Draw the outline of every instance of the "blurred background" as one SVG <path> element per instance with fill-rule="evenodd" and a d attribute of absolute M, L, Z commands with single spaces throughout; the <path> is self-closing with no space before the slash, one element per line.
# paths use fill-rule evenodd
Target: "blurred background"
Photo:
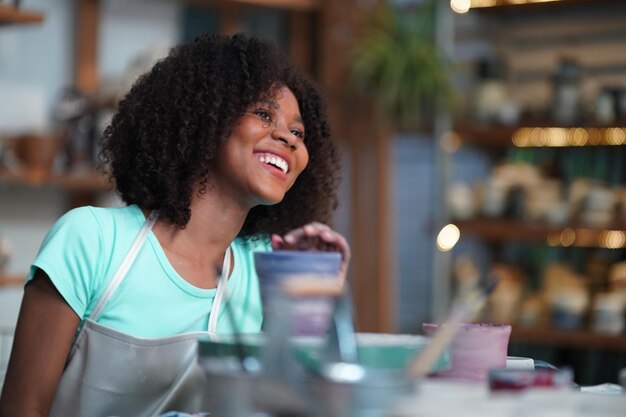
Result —
<path fill-rule="evenodd" d="M 343 153 L 342 182 L 334 227 L 346 235 L 354 250 L 351 271 L 358 327 L 360 331 L 422 333 L 422 323 L 442 320 L 454 296 L 497 275 L 499 284 L 480 320 L 513 324 L 509 354 L 530 357 L 573 368 L 579 384 L 616 382 L 618 369 L 626 366 L 626 179 L 624 149 L 626 129 L 626 2 L 619 0 L 395 0 L 0 0 L 0 336 L 0 371 L 6 366 L 25 275 L 47 230 L 65 211 L 80 205 L 112 206 L 121 204 L 95 166 L 100 133 L 115 111 L 116 104 L 134 81 L 177 43 L 189 41 L 199 34 L 244 32 L 276 41 L 319 84 L 326 96 L 334 135 Z"/>

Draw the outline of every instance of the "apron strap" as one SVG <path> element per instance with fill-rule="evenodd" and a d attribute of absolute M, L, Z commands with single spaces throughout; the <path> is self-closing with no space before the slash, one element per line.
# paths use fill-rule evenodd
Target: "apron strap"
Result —
<path fill-rule="evenodd" d="M 229 298 L 225 295 L 226 291 L 227 283 L 230 272 L 231 266 L 232 249 L 229 247 L 225 254 L 221 275 L 218 282 L 216 293 L 210 313 L 208 324 L 208 332 L 211 337 L 217 334 L 217 322 L 222 302 L 225 297 Z M 225 301 L 229 303 L 229 300 Z"/>
<path fill-rule="evenodd" d="M 159 217 L 159 213 L 157 210 L 153 210 L 148 217 L 145 222 L 132 245 L 118 269 L 110 281 L 95 307 L 88 318 L 96 322 L 105 306 L 108 301 L 118 288 L 138 254 L 149 233 Z"/>

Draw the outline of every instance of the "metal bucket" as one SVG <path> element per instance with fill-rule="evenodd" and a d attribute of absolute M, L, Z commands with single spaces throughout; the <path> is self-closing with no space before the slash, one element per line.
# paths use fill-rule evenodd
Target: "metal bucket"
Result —
<path fill-rule="evenodd" d="M 397 399 L 401 396 L 413 393 L 415 389 L 415 381 L 409 378 L 404 370 L 367 368 L 356 364 L 338 363 L 326 365 L 320 374 L 312 377 L 310 381 L 310 391 L 312 395 L 312 411 L 316 417 L 382 417 L 387 415 Z"/>
<path fill-rule="evenodd" d="M 296 416 L 312 416 L 310 405 L 301 392 L 275 379 L 264 376 L 262 372 L 252 373 L 222 369 L 213 369 L 204 367 L 206 379 L 205 390 L 203 397 L 202 409 L 210 411 L 212 417 L 248 417 L 273 415 Z"/>
<path fill-rule="evenodd" d="M 352 303 L 348 290 L 336 302 L 328 338 L 319 367 L 308 367 L 311 375 L 308 385 L 311 396 L 311 409 L 315 417 L 382 417 L 387 415 L 398 397 L 410 394 L 414 391 L 415 381 L 402 369 L 384 367 L 380 368 L 367 367 L 359 361 L 356 334 L 354 328 Z"/>
<path fill-rule="evenodd" d="M 203 370 L 206 379 L 204 391 L 202 398 L 202 410 L 210 410 L 212 416 L 221 417 L 249 417 L 256 414 L 256 406 L 254 402 L 254 395 L 255 389 L 261 379 L 261 375 L 257 373 L 243 372 L 237 358 L 204 358 L 200 357 L 199 363 Z"/>

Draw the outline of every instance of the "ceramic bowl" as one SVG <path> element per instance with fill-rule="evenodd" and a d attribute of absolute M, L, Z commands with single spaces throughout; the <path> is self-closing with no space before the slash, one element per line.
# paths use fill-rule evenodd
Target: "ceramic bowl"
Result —
<path fill-rule="evenodd" d="M 488 377 L 488 370 L 494 368 L 502 368 L 506 366 L 508 345 L 512 326 L 487 323 L 462 323 L 451 344 L 452 365 L 450 369 L 442 372 L 437 372 L 437 376 L 473 381 L 486 381 Z M 432 337 L 436 332 L 440 324 L 430 323 L 423 323 L 424 335 Z"/>
<path fill-rule="evenodd" d="M 357 333 L 357 350 L 360 364 L 366 368 L 375 369 L 403 369 L 422 351 L 429 342 L 427 337 L 419 335 L 374 333 Z M 293 337 L 291 341 L 295 357 L 301 362 L 309 365 L 319 363 L 326 338 L 318 337 Z M 233 335 L 220 335 L 212 340 L 205 338 L 199 340 L 199 355 L 206 357 L 232 357 L 238 355 Z M 265 336 L 261 334 L 241 335 L 245 354 L 259 358 L 265 342 Z M 434 372 L 449 369 L 451 365 L 451 353 L 446 349 L 440 356 L 430 369 Z"/>

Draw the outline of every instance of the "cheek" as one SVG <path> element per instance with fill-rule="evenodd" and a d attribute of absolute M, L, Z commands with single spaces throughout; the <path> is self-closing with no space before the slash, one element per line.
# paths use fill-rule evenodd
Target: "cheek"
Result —
<path fill-rule="evenodd" d="M 293 186 L 306 167 L 308 166 L 309 160 L 309 156 L 308 151 L 305 150 L 304 152 L 298 154 L 297 159 L 297 174 L 293 179 L 292 183 L 289 186 L 289 190 Z"/>
<path fill-rule="evenodd" d="M 268 128 L 265 124 L 262 124 L 255 120 L 250 117 L 244 117 L 234 126 L 229 139 L 234 138 L 238 138 L 241 142 L 245 142 L 259 137 L 267 134 Z"/>
<path fill-rule="evenodd" d="M 309 156 L 308 152 L 305 148 L 299 157 L 299 166 L 300 164 L 299 170 L 299 174 L 308 166 L 309 160 Z"/>

